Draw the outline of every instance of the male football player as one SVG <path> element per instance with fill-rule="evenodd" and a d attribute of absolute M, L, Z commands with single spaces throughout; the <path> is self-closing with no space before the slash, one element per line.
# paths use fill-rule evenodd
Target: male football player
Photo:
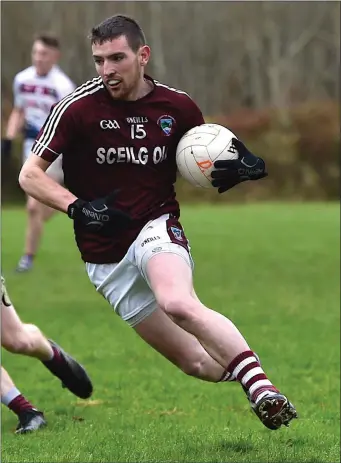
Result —
<path fill-rule="evenodd" d="M 42 333 L 37 326 L 30 324 L 23 323 L 16 311 L 8 295 L 3 277 L 1 277 L 1 291 L 2 295 L 1 308 L 1 344 L 7 351 L 18 354 L 34 357 L 41 361 L 46 368 L 55 376 L 61 380 L 63 386 L 69 389 L 72 393 L 81 398 L 85 399 L 90 397 L 93 389 L 91 381 L 83 367 L 60 347 L 53 341 L 47 339 Z M 20 393 L 15 387 L 12 381 L 6 371 L 2 368 L 1 385 L 1 401 L 17 414 L 19 421 L 16 432 L 21 434 L 39 429 L 46 424 L 43 414 L 32 406 Z"/>
<path fill-rule="evenodd" d="M 24 134 L 23 147 L 23 164 L 31 152 L 32 146 L 37 135 L 48 115 L 52 105 L 74 90 L 75 86 L 69 78 L 57 65 L 60 55 L 60 47 L 59 40 L 51 34 L 39 34 L 34 40 L 32 50 L 32 65 L 15 75 L 13 86 L 14 98 L 14 106 L 9 118 L 6 133 L 6 137 L 2 142 L 2 156 L 5 158 L 10 156 L 13 141 L 23 129 Z M 28 197 L 26 206 L 27 212 L 27 224 L 24 253 L 17 266 L 17 271 L 22 272 L 29 270 L 33 264 L 33 260 L 39 245 L 45 221 L 49 219 L 55 211 L 38 202 L 33 197 Z M 52 164 L 47 173 L 56 181 L 63 183 L 63 174 L 61 165 L 62 159 L 61 157 Z"/>
<path fill-rule="evenodd" d="M 145 341 L 186 373 L 207 381 L 239 381 L 244 389 L 252 408 L 266 427 L 276 429 L 288 424 L 296 415 L 295 408 L 267 377 L 258 359 L 232 321 L 202 304 L 193 289 L 192 264 L 188 241 L 179 220 L 180 212 L 174 189 L 176 177 L 175 148 L 185 131 L 204 122 L 201 111 L 187 94 L 154 80 L 143 72 L 151 54 L 140 26 L 132 18 L 118 15 L 107 19 L 91 30 L 92 54 L 99 77 L 85 83 L 53 108 L 32 149 L 33 154 L 20 172 L 19 182 L 25 191 L 47 205 L 65 213 L 73 220 L 76 241 L 91 281 L 114 309 Z M 250 153 L 242 143 L 234 140 L 240 159 L 231 162 L 219 161 L 215 164 L 213 185 L 222 192 L 245 180 L 255 180 L 267 176 L 264 161 Z M 63 168 L 67 190 L 46 175 L 45 170 L 63 153 Z"/>

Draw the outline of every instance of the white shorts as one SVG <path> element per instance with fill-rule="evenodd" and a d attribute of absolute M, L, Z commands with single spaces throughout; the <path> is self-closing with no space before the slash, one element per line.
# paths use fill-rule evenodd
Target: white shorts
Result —
<path fill-rule="evenodd" d="M 155 297 L 150 287 L 146 273 L 147 263 L 151 257 L 158 253 L 165 252 L 172 253 L 182 257 L 193 270 L 193 263 L 188 242 L 181 226 L 177 220 L 166 214 L 147 223 L 129 249 L 124 257 L 119 263 L 105 264 L 86 263 L 86 269 L 91 282 L 99 293 L 103 295 L 113 308 L 117 314 L 131 326 L 135 326 L 153 312 L 157 306 Z"/>
<path fill-rule="evenodd" d="M 46 171 L 47 174 L 54 180 L 60 184 L 64 184 L 64 175 L 62 167 L 62 156 L 59 156 L 49 167 Z M 23 163 L 25 163 L 31 152 L 32 147 L 35 140 L 33 139 L 25 139 L 23 143 Z"/>

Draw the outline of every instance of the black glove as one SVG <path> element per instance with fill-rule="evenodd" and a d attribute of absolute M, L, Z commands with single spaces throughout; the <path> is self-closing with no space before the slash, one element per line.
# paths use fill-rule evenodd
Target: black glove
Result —
<path fill-rule="evenodd" d="M 77 223 L 82 223 L 91 232 L 98 232 L 109 236 L 116 232 L 125 228 L 130 224 L 132 220 L 130 216 L 124 212 L 116 208 L 112 205 L 118 192 L 117 190 L 103 198 L 97 199 L 89 202 L 81 199 L 78 199 L 69 205 L 67 211 L 67 216 Z"/>
<path fill-rule="evenodd" d="M 1 157 L 2 159 L 6 159 L 10 158 L 12 149 L 12 140 L 7 138 L 5 138 L 1 140 Z"/>
<path fill-rule="evenodd" d="M 232 147 L 234 147 L 238 153 L 238 159 L 232 160 L 218 160 L 214 162 L 214 168 L 219 170 L 214 170 L 211 172 L 212 182 L 212 186 L 218 188 L 218 193 L 222 193 L 230 189 L 240 183 L 249 180 L 257 180 L 265 177 L 269 174 L 267 173 L 264 160 L 251 153 L 240 140 L 233 138 L 232 141 Z"/>

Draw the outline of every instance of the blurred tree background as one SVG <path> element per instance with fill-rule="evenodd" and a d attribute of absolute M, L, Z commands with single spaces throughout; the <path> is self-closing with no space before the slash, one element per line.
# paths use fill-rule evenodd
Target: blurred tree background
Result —
<path fill-rule="evenodd" d="M 39 31 L 52 31 L 60 36 L 63 50 L 61 66 L 77 84 L 93 77 L 95 73 L 87 36 L 92 26 L 113 14 L 124 13 L 131 15 L 141 23 L 152 49 L 152 58 L 148 70 L 149 74 L 168 85 L 187 91 L 201 107 L 207 121 L 223 124 L 232 130 L 256 152 L 265 158 L 269 166 L 269 178 L 256 184 L 238 186 L 228 195 L 219 196 L 208 190 L 195 189 L 181 181 L 178 186 L 179 196 L 188 200 L 231 201 L 282 199 L 288 200 L 335 199 L 339 196 L 340 115 L 339 110 L 340 65 L 340 2 L 194 2 L 142 2 L 113 2 L 53 1 L 11 2 L 1 1 L 2 72 L 2 132 L 12 105 L 12 82 L 15 74 L 30 64 L 30 51 L 33 35 Z M 3 178 L 3 192 L 6 199 L 13 194 L 13 186 L 17 189 L 16 173 L 21 166 L 19 160 Z"/>

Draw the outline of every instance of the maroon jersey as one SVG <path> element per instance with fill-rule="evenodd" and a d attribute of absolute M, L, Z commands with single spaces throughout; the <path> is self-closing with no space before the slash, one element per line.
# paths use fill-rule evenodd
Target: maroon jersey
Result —
<path fill-rule="evenodd" d="M 175 197 L 174 184 L 176 180 L 176 147 L 183 134 L 193 127 L 205 123 L 202 114 L 198 107 L 186 93 L 166 86 L 146 76 L 154 85 L 153 91 L 137 101 L 119 101 L 112 98 L 99 77 L 85 83 L 53 107 L 32 149 L 33 152 L 51 163 L 62 153 L 65 186 L 77 197 L 88 201 L 105 196 L 115 190 L 119 191 L 115 205 L 120 209 L 130 214 L 133 219 L 131 228 L 110 238 L 88 232 L 82 224 L 74 224 L 76 241 L 84 261 L 94 263 L 114 263 L 120 261 L 145 224 L 150 220 L 168 212 L 179 218 L 179 206 Z"/>

